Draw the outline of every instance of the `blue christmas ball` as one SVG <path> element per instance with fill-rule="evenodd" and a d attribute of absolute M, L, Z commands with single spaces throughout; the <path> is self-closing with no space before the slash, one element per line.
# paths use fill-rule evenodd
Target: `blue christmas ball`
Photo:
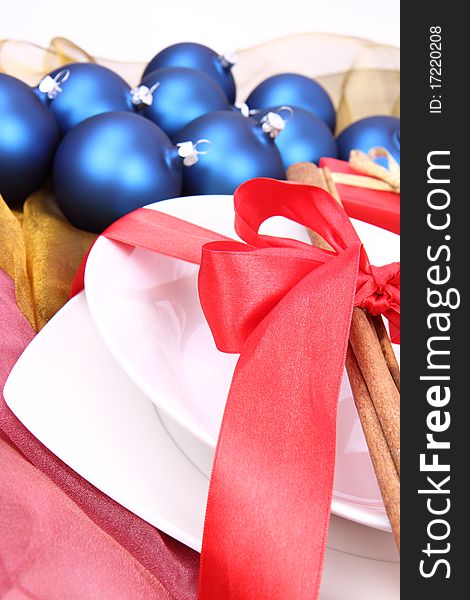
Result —
<path fill-rule="evenodd" d="M 234 104 L 236 93 L 235 82 L 231 70 L 233 64 L 227 59 L 206 46 L 197 43 L 185 42 L 172 45 L 164 49 L 154 56 L 145 69 L 143 77 L 158 69 L 165 67 L 185 67 L 202 71 L 216 82 L 223 90 L 230 104 Z"/>
<path fill-rule="evenodd" d="M 323 87 L 312 79 L 299 74 L 291 73 L 284 73 L 270 77 L 259 84 L 249 95 L 246 102 L 250 109 L 261 109 L 280 105 L 298 106 L 314 113 L 327 124 L 331 131 L 335 130 L 336 118 L 335 110 L 331 98 Z"/>
<path fill-rule="evenodd" d="M 133 111 L 129 86 L 118 74 L 103 66 L 92 63 L 71 63 L 53 71 L 40 82 L 36 89 L 36 93 L 43 98 L 56 119 L 62 135 L 79 123 L 90 117 L 107 112 L 118 111 Z"/>
<path fill-rule="evenodd" d="M 98 115 L 84 121 L 67 133 L 57 150 L 53 171 L 53 181 L 58 201 L 66 217 L 77 227 L 90 231 L 99 232 L 124 214 L 149 203 L 181 195 L 182 176 L 180 159 L 175 148 L 165 133 L 155 124 L 141 116 L 128 112 L 116 112 Z"/>
<path fill-rule="evenodd" d="M 285 171 L 291 165 L 298 162 L 311 162 L 318 163 L 321 157 L 331 157 L 336 158 L 338 154 L 336 142 L 329 128 L 321 119 L 311 112 L 297 106 L 287 107 L 273 107 L 269 109 L 264 109 L 252 117 L 261 122 L 270 111 L 276 113 L 285 119 L 284 127 L 275 138 L 275 143 L 281 154 Z"/>
<path fill-rule="evenodd" d="M 0 74 L 0 194 L 10 206 L 19 206 L 32 193 L 40 187 L 50 172 L 54 153 L 59 141 L 59 131 L 54 118 L 47 109 L 38 99 L 30 87 L 20 80 L 4 74 Z"/>
<path fill-rule="evenodd" d="M 203 72 L 183 67 L 170 67 L 160 69 L 149 74 L 143 79 L 142 84 L 151 91 L 150 106 L 143 103 L 138 106 L 142 114 L 158 125 L 171 137 L 186 125 L 195 119 L 209 112 L 229 109 L 230 106 L 224 93 L 218 84 Z"/>
<path fill-rule="evenodd" d="M 349 160 L 350 150 L 357 149 L 367 152 L 372 148 L 376 146 L 381 146 L 386 148 L 399 164 L 400 162 L 400 119 L 392 116 L 374 116 L 362 119 L 353 123 L 343 130 L 337 138 L 339 157 L 343 160 Z M 386 166 L 386 159 L 377 159 L 377 162 Z"/>
<path fill-rule="evenodd" d="M 190 123 L 175 136 L 175 140 L 180 143 L 188 141 L 208 140 L 208 151 L 198 157 L 198 163 L 183 169 L 183 190 L 186 195 L 213 194 L 232 194 L 243 181 L 256 177 L 284 178 L 284 171 L 281 157 L 271 137 L 265 133 L 256 121 L 233 111 L 218 111 L 204 115 Z"/>

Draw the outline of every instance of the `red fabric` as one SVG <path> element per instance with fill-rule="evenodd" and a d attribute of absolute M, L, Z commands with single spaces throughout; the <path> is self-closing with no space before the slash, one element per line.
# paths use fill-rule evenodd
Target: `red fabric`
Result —
<path fill-rule="evenodd" d="M 140 209 L 124 217 L 103 233 L 106 237 L 142 247 L 142 232 L 144 228 L 147 249 L 190 260 L 200 258 L 199 291 L 202 307 L 220 350 L 241 353 L 230 389 L 215 456 L 207 506 L 201 562 L 199 596 L 202 600 L 263 598 L 275 600 L 314 598 L 318 596 L 330 509 L 335 458 L 336 413 L 353 305 L 367 306 L 399 320 L 399 280 L 397 263 L 379 269 L 372 267 L 346 213 L 327 192 L 315 187 L 257 178 L 242 185 L 235 193 L 236 232 L 247 244 L 235 242 L 154 211 Z M 267 218 L 279 215 L 292 219 L 318 232 L 335 249 L 331 253 L 297 241 L 258 235 L 259 227 Z M 187 235 L 183 248 L 180 238 Z M 76 291 L 83 283 L 77 279 Z"/>
<path fill-rule="evenodd" d="M 197 553 L 162 533 L 102 493 L 68 467 L 39 442 L 10 411 L 1 394 L 5 380 L 18 357 L 34 336 L 34 332 L 16 305 L 13 280 L 0 269 L 0 551 L 0 597 L 54 599 L 75 598 L 174 598 L 180 600 L 195 600 L 200 559 Z M 17 450 L 9 452 L 6 445 Z"/>
<path fill-rule="evenodd" d="M 381 191 L 341 184 L 337 183 L 336 186 L 342 202 L 349 216 L 366 222 L 370 222 L 378 226 L 398 234 L 400 233 L 400 195 L 392 192 Z M 320 167 L 328 167 L 332 172 L 362 175 L 351 168 L 348 162 L 330 158 L 322 158 L 320 161 Z"/>
<path fill-rule="evenodd" d="M 133 600 L 137 598 L 144 600 L 169 599 L 170 595 L 154 577 L 121 546 L 96 525 L 78 508 L 76 504 L 43 474 L 24 459 L 19 452 L 0 439 L 0 566 L 0 597 L 17 599 L 78 600 L 89 598 Z"/>

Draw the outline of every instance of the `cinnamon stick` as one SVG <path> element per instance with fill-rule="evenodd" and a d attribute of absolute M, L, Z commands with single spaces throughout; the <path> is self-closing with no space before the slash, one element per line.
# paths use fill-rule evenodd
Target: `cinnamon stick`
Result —
<path fill-rule="evenodd" d="M 371 401 L 369 392 L 351 346 L 348 344 L 346 367 L 356 406 L 359 415 L 373 465 L 386 510 L 398 548 L 400 548 L 400 481 L 389 449 L 383 434 L 377 414 Z"/>
<path fill-rule="evenodd" d="M 400 368 L 383 320 L 382 315 L 368 315 L 375 328 L 379 342 L 381 346 L 384 357 L 392 377 L 399 392 L 400 390 Z"/>
<path fill-rule="evenodd" d="M 350 334 L 350 342 L 356 358 L 368 388 L 371 397 L 398 474 L 400 474 L 400 429 L 399 425 L 400 413 L 400 395 L 387 365 L 375 331 L 371 326 L 364 310 L 356 307 L 353 312 Z"/>
<path fill-rule="evenodd" d="M 351 387 L 371 455 L 375 453 L 372 461 L 398 548 L 400 544 L 399 476 L 400 470 L 399 420 L 399 391 L 391 374 L 393 369 L 399 369 L 389 340 L 385 328 L 380 329 L 380 325 L 372 324 L 362 309 L 355 307 L 353 313 L 349 349 L 346 360 L 346 366 L 350 379 Z M 330 192 L 341 205 L 340 199 L 328 169 L 318 169 L 313 163 L 297 163 L 288 169 L 286 178 L 300 183 L 319 186 Z M 328 249 L 332 249 L 316 232 L 309 232 L 313 244 Z M 391 355 L 387 357 L 383 348 Z"/>

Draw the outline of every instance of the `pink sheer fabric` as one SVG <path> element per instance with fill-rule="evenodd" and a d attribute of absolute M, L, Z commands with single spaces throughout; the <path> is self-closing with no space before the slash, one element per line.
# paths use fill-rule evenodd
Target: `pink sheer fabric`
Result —
<path fill-rule="evenodd" d="M 94 598 L 107 599 L 174 598 L 188 600 L 196 598 L 199 558 L 198 554 L 170 538 L 119 505 L 76 474 L 43 446 L 13 415 L 0 396 L 0 598 L 12 600 L 31 598 L 53 600 Z M 33 330 L 16 305 L 13 280 L 0 269 L 0 390 L 17 359 L 34 335 Z"/>
<path fill-rule="evenodd" d="M 5 598 L 38 598 L 51 600 L 97 598 L 104 600 L 137 598 L 141 599 L 170 598 L 171 596 L 155 578 L 119 544 L 91 521 L 76 504 L 43 474 L 23 458 L 19 452 L 1 440 L 0 445 L 0 519 L 2 534 L 0 541 L 0 597 Z"/>

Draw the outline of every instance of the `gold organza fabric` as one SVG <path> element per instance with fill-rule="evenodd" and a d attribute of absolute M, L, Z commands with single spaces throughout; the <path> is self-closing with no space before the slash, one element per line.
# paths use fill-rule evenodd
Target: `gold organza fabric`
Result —
<path fill-rule="evenodd" d="M 364 117 L 378 114 L 399 116 L 399 49 L 356 38 L 327 34 L 304 33 L 281 38 L 237 52 L 238 61 L 234 69 L 239 101 L 243 101 L 254 87 L 265 78 L 280 72 L 297 72 L 314 78 L 322 84 L 330 94 L 337 110 L 337 132 L 352 122 Z M 17 301 L 20 308 L 33 327 L 38 331 L 68 299 L 71 282 L 82 258 L 96 236 L 74 228 L 62 215 L 50 190 L 46 189 L 33 194 L 26 202 L 22 212 L 11 211 L 0 197 L 0 267 L 10 275 L 15 282 Z M 10 40 L 0 40 L 0 71 L 17 77 L 32 85 L 36 85 L 41 77 L 53 69 L 69 62 L 95 61 L 115 70 L 132 85 L 138 84 L 145 63 L 121 63 L 94 57 L 64 38 L 54 38 L 47 49 L 25 42 Z"/>

